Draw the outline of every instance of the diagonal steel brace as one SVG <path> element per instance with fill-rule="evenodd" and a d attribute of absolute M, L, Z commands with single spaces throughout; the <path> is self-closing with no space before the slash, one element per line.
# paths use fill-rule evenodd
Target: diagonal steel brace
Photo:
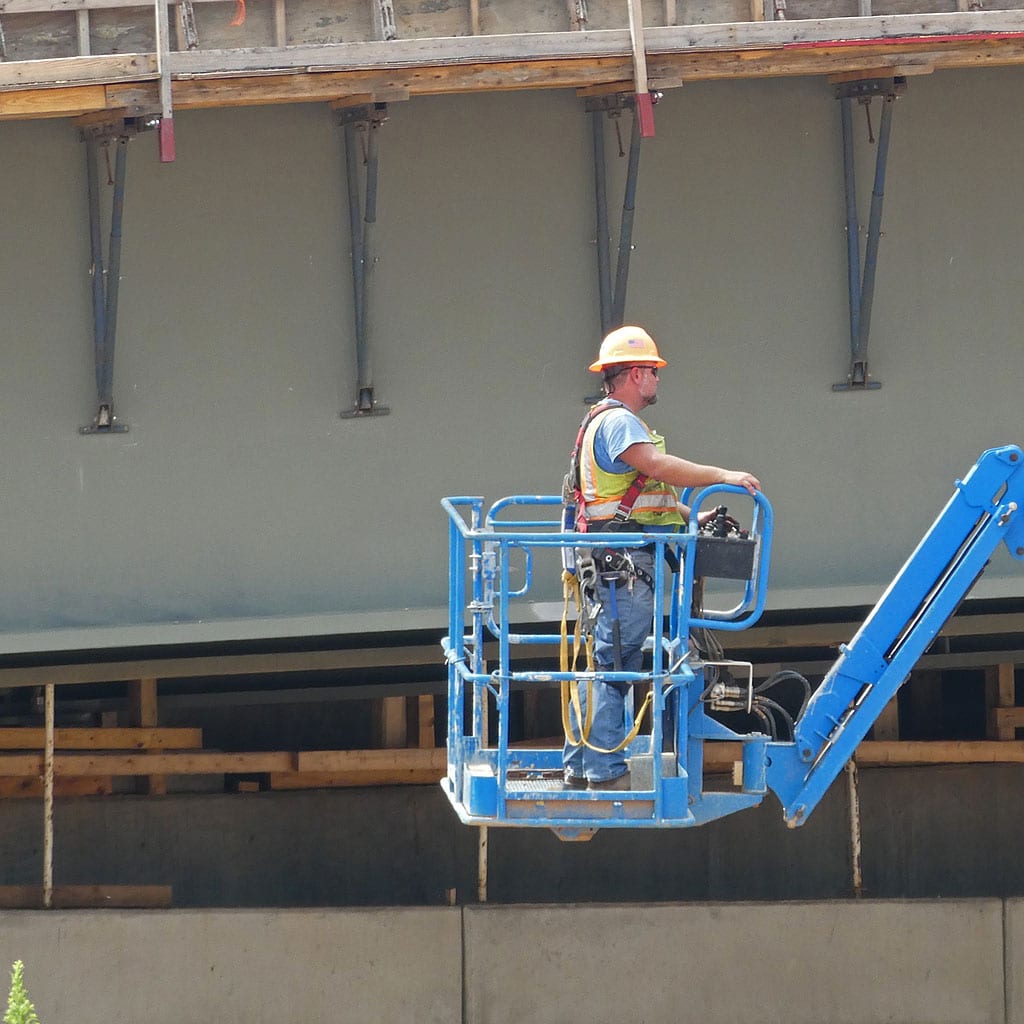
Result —
<path fill-rule="evenodd" d="M 868 371 L 868 348 L 874 293 L 892 118 L 895 101 L 905 90 L 907 84 L 902 76 L 889 78 L 861 80 L 840 84 L 835 92 L 840 103 L 845 189 L 851 358 L 847 381 L 832 384 L 833 391 L 874 390 L 881 387 L 880 382 L 872 380 Z M 870 111 L 871 99 L 876 96 L 882 97 L 882 112 L 877 143 L 875 173 L 863 266 L 861 269 L 855 173 L 855 155 L 852 121 L 852 107 L 855 99 Z"/>

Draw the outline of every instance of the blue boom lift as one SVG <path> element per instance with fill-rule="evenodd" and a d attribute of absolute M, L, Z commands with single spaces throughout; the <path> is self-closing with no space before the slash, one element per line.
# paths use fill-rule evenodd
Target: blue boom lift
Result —
<path fill-rule="evenodd" d="M 484 514 L 483 498 L 459 497 L 442 501 L 449 517 L 450 559 L 449 631 L 443 642 L 449 673 L 447 775 L 440 783 L 463 823 L 475 825 L 550 827 L 564 839 L 589 838 L 599 827 L 657 828 L 699 825 L 759 803 L 770 789 L 780 799 L 786 824 L 799 827 L 808 817 L 916 663 L 981 574 L 1001 541 L 1018 560 L 1024 560 L 1024 455 L 1016 445 L 987 450 L 953 492 L 951 499 L 810 699 L 792 716 L 768 694 L 774 678 L 755 687 L 752 667 L 714 657 L 713 630 L 739 630 L 755 624 L 766 600 L 773 517 L 768 499 L 757 493 L 749 535 L 710 536 L 699 529 L 694 514 L 686 533 L 601 533 L 600 545 L 624 549 L 655 545 L 655 610 L 651 628 L 649 672 L 601 672 L 601 678 L 650 693 L 650 731 L 633 736 L 626 751 L 634 788 L 626 791 L 572 790 L 562 787 L 561 750 L 509 747 L 511 691 L 561 683 L 564 698 L 596 674 L 563 659 L 561 671 L 513 670 L 512 646 L 566 644 L 564 621 L 562 634 L 512 632 L 512 603 L 530 592 L 536 555 L 549 548 L 561 552 L 570 586 L 576 566 L 573 556 L 587 537 L 565 529 L 561 497 L 515 496 L 498 501 Z M 705 744 L 740 740 L 743 763 L 731 786 L 704 777 Z M 721 612 L 702 609 L 703 578 L 733 578 L 742 593 L 735 607 Z M 683 497 L 696 510 L 723 494 L 746 495 L 740 487 L 714 486 Z M 737 711 L 763 725 L 766 731 L 735 732 L 718 719 Z M 665 548 L 682 560 L 679 574 L 666 572 Z M 543 519 L 554 506 L 560 511 L 556 519 Z"/>

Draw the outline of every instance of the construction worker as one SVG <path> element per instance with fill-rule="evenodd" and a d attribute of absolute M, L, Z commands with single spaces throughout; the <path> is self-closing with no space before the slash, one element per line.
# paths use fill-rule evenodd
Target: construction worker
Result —
<path fill-rule="evenodd" d="M 588 369 L 602 374 L 606 398 L 587 413 L 573 457 L 573 471 L 577 478 L 577 527 L 593 534 L 608 529 L 678 531 L 686 522 L 690 510 L 679 502 L 678 488 L 725 484 L 745 487 L 751 494 L 760 489 L 760 482 L 751 473 L 695 463 L 666 453 L 665 441 L 638 416 L 657 401 L 660 370 L 667 365 L 650 335 L 640 327 L 624 326 L 610 333 L 602 342 L 598 358 Z M 599 572 L 596 598 L 600 606 L 594 628 L 594 657 L 597 670 L 640 671 L 643 644 L 653 625 L 653 552 L 643 549 L 628 549 L 631 564 L 620 574 Z M 566 743 L 563 754 L 564 783 L 569 789 L 630 789 L 630 777 L 623 752 L 614 750 L 625 739 L 625 700 L 630 686 L 595 680 L 592 685 L 593 715 L 586 745 Z M 587 685 L 580 683 L 580 701 L 584 714 Z M 580 729 L 573 710 L 573 729 Z"/>

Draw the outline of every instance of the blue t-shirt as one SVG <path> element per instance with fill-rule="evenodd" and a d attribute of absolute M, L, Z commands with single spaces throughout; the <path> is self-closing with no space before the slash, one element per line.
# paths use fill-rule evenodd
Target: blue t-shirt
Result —
<path fill-rule="evenodd" d="M 594 437 L 594 451 L 597 462 L 601 469 L 607 472 L 622 474 L 634 472 L 634 468 L 618 457 L 635 443 L 651 443 L 651 438 L 640 418 L 626 408 L 619 406 L 604 414 L 599 420 Z"/>

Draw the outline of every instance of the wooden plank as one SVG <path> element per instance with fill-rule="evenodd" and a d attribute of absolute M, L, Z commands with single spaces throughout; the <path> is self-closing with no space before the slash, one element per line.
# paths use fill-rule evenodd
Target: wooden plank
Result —
<path fill-rule="evenodd" d="M 1013 741 L 1016 737 L 1016 730 L 1024 727 L 1024 708 L 1010 707 L 992 709 L 989 716 L 989 720 L 993 727 L 996 737 L 1000 742 Z"/>
<path fill-rule="evenodd" d="M 76 11 L 76 22 L 78 42 L 78 52 L 80 56 L 89 55 L 91 50 L 90 27 L 90 19 L 88 10 L 82 10 Z"/>
<path fill-rule="evenodd" d="M 472 35 L 480 35 L 480 17 L 479 0 L 469 0 L 469 9 L 470 31 Z"/>
<path fill-rule="evenodd" d="M 172 904 L 172 888 L 168 886 L 90 885 L 54 885 L 52 896 L 52 907 L 62 909 L 85 908 L 169 908 Z M 0 909 L 30 909 L 43 907 L 43 894 L 40 886 L 0 885 Z"/>
<path fill-rule="evenodd" d="M 147 17 L 152 8 L 152 4 L 128 3 L 123 0 L 0 0 L 0 14 L 36 14 L 72 12 L 94 10 L 137 10 L 141 19 Z M 214 2 L 222 3 L 226 0 L 192 0 L 193 3 Z"/>
<path fill-rule="evenodd" d="M 409 767 L 377 770 L 363 770 L 351 772 L 340 772 L 272 773 L 270 777 L 270 789 L 281 790 L 332 788 L 347 788 L 392 785 L 436 785 L 446 769 Z"/>
<path fill-rule="evenodd" d="M 56 776 L 125 776 L 183 774 L 250 774 L 293 771 L 295 767 L 295 755 L 286 752 L 222 753 L 204 752 L 200 753 L 155 753 L 125 754 L 121 753 L 57 754 L 54 759 L 54 768 Z M 0 776 L 38 776 L 42 774 L 42 754 L 0 754 Z"/>
<path fill-rule="evenodd" d="M 945 741 L 862 742 L 857 750 L 856 759 L 860 766 L 949 764 L 956 763 L 1024 763 L 1024 741 Z"/>
<path fill-rule="evenodd" d="M 864 68 L 856 71 L 839 73 L 827 76 L 828 84 L 841 84 L 847 82 L 862 81 L 899 75 L 904 77 L 929 75 L 933 73 L 935 69 L 934 65 L 922 64 L 908 64 L 883 67 Z"/>
<path fill-rule="evenodd" d="M 406 702 L 404 697 L 386 697 L 374 702 L 374 712 L 376 720 L 376 729 L 377 745 L 386 748 L 396 748 L 405 747 L 407 735 Z"/>
<path fill-rule="evenodd" d="M 1001 721 L 997 715 L 1005 710 L 1016 710 L 1015 665 L 1008 663 L 1003 663 L 996 666 L 989 666 L 986 670 L 985 686 L 987 711 L 987 734 L 989 739 L 1008 740 L 1015 740 L 1017 724 L 1012 720 L 1005 718 Z"/>
<path fill-rule="evenodd" d="M 413 39 L 289 47 L 285 52 L 256 49 L 214 50 L 172 54 L 172 69 L 176 75 L 306 67 L 311 70 L 422 67 L 562 58 L 575 60 L 607 56 L 633 56 L 629 30 L 616 29 L 575 33 L 557 32 L 435 39 Z M 821 19 L 792 22 L 758 22 L 717 25 L 655 26 L 644 31 L 644 47 L 649 61 L 652 55 L 772 49 L 796 51 L 828 43 L 879 45 L 888 40 L 925 47 L 933 45 L 928 37 L 939 37 L 944 44 L 975 33 L 982 38 L 960 40 L 975 45 L 985 42 L 984 36 L 993 33 L 1024 33 L 1024 10 L 990 12 Z"/>
<path fill-rule="evenodd" d="M 634 75 L 634 91 L 639 94 L 648 92 L 648 78 L 645 45 L 645 31 L 643 21 L 642 0 L 627 0 L 630 46 L 633 63 Z"/>
<path fill-rule="evenodd" d="M 50 117 L 68 117 L 106 108 L 107 102 L 106 88 L 102 85 L 89 85 L 70 88 L 48 89 L 29 89 L 5 92 L 0 91 L 0 120 L 17 120 Z"/>
<path fill-rule="evenodd" d="M 158 723 L 158 697 L 157 680 L 151 677 L 136 680 L 129 684 L 128 691 L 128 718 L 132 726 L 149 728 L 156 727 Z"/>
<path fill-rule="evenodd" d="M 148 677 L 130 683 L 128 687 L 128 715 L 131 727 L 154 729 L 158 726 L 158 681 L 154 678 Z M 162 776 L 147 776 L 139 778 L 136 782 L 137 792 L 150 795 L 166 795 L 166 779 Z"/>
<path fill-rule="evenodd" d="M 202 730 L 198 728 L 130 728 L 126 727 L 104 728 L 55 728 L 55 747 L 59 750 L 147 750 L 151 749 L 172 750 L 196 750 L 202 748 Z M 0 731 L 0 750 L 38 750 L 43 748 L 45 730 L 40 727 L 2 727 Z"/>
<path fill-rule="evenodd" d="M 255 79 L 204 79 L 175 81 L 175 105 L 179 110 L 299 102 L 321 102 L 352 93 L 361 94 L 396 87 L 405 88 L 410 96 L 455 94 L 465 92 L 545 88 L 580 88 L 630 80 L 631 64 L 627 58 L 597 58 L 585 61 L 555 61 L 478 65 L 454 68 L 364 71 L 283 76 Z M 834 50 L 786 52 L 768 51 L 680 55 L 649 58 L 649 87 L 656 90 L 678 87 L 688 82 L 835 73 L 859 67 L 864 60 L 876 67 L 881 59 L 879 53 L 859 54 L 843 47 Z M 989 67 L 1024 63 L 1024 43 L 999 42 L 964 50 L 927 51 L 914 58 L 931 68 Z M 910 46 L 888 55 L 894 66 L 906 67 Z"/>
<path fill-rule="evenodd" d="M 0 89 L 18 89 L 39 85 L 74 85 L 92 82 L 141 80 L 156 77 L 157 70 L 155 54 L 133 54 L 78 57 L 0 63 Z"/>
<path fill-rule="evenodd" d="M 364 771 L 387 771 L 417 769 L 437 771 L 437 780 L 444 774 L 447 764 L 446 748 L 403 748 L 388 750 L 313 751 L 299 752 L 296 756 L 295 772 L 302 773 L 312 772 L 337 774 Z"/>
<path fill-rule="evenodd" d="M 282 47 L 287 45 L 287 36 L 286 7 L 285 0 L 274 0 L 274 30 L 275 46 Z"/>
<path fill-rule="evenodd" d="M 110 776 L 103 777 L 85 777 L 55 778 L 53 792 L 55 798 L 106 795 L 113 793 L 113 782 Z M 0 777 L 0 798 L 42 798 L 44 793 L 43 779 L 36 777 Z"/>
<path fill-rule="evenodd" d="M 1024 763 L 1024 741 L 864 741 L 857 747 L 856 762 L 861 767 L 875 767 L 891 765 L 930 765 L 972 763 Z M 733 764 L 742 760 L 741 743 L 733 741 L 725 742 L 710 742 L 705 745 L 705 770 L 713 774 L 730 771 Z"/>
<path fill-rule="evenodd" d="M 420 695 L 417 700 L 418 748 L 432 748 L 436 747 L 435 734 L 435 708 L 433 695 Z"/>
<path fill-rule="evenodd" d="M 177 53 L 170 56 L 179 75 L 216 76 L 215 84 L 173 83 L 173 103 L 180 108 L 235 106 L 334 99 L 346 95 L 400 89 L 411 95 L 434 95 L 497 89 L 587 87 L 630 79 L 626 32 L 605 30 L 596 32 L 416 40 L 277 49 Z M 936 14 L 926 19 L 909 15 L 799 22 L 795 35 L 792 22 L 769 22 L 722 26 L 671 26 L 650 28 L 647 33 L 649 87 L 662 90 L 693 81 L 789 75 L 838 74 L 865 69 L 991 67 L 1024 63 L 1023 11 Z M 0 63 L 0 91 L 91 80 L 125 82 L 155 77 L 154 54 Z M 50 88 L 46 99 L 37 101 L 33 112 L 0 108 L 0 117 L 57 116 L 67 112 L 68 104 L 52 97 Z M 105 681 L 98 666 L 92 666 L 93 679 L 83 679 L 84 666 L 74 666 L 69 680 L 49 671 L 54 682 Z M 16 671 L 19 685 L 40 685 L 32 669 L 0 670 L 0 686 L 4 675 Z M 226 673 L 200 671 L 196 662 L 216 659 L 191 659 L 184 674 L 230 674 L 247 671 L 240 666 Z M 134 92 L 135 101 L 156 104 L 158 97 L 149 89 Z M 137 677 L 147 670 L 117 667 L 118 679 Z M 1011 34 L 981 39 L 970 34 L 990 31 Z M 526 54 L 526 60 L 503 59 L 503 54 Z M 282 80 L 291 69 L 295 80 L 286 85 Z M 225 82 L 223 78 L 240 75 L 245 81 Z M 158 670 L 154 674 L 164 677 L 181 673 Z M 840 45 L 825 45 L 836 36 Z M 375 49 L 386 45 L 393 54 Z M 565 37 L 577 42 L 567 48 Z"/>

